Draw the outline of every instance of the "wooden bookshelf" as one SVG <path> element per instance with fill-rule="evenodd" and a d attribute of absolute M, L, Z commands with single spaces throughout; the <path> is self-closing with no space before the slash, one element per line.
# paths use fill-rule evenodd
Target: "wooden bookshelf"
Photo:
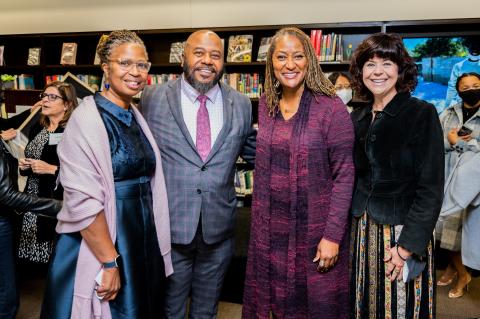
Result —
<path fill-rule="evenodd" d="M 97 65 L 93 65 L 96 46 L 101 35 L 110 31 L 43 34 L 9 35 L 0 35 L 0 44 L 5 47 L 4 54 L 5 66 L 0 66 L 0 74 L 33 74 L 36 89 L 42 89 L 45 84 L 45 77 L 49 75 L 64 74 L 68 71 L 74 74 L 88 74 L 101 75 L 101 68 Z M 314 29 L 321 29 L 324 34 L 333 33 L 349 35 L 371 34 L 377 32 L 395 32 L 408 37 L 480 34 L 480 18 L 474 19 L 403 21 L 382 21 L 339 23 L 319 23 L 296 25 L 308 34 Z M 170 43 L 185 41 L 191 32 L 198 29 L 183 28 L 185 29 L 135 30 L 144 41 L 152 64 L 151 74 L 176 73 L 181 73 L 180 63 L 169 63 Z M 254 73 L 265 74 L 265 62 L 256 62 L 259 45 L 262 38 L 273 36 L 277 30 L 286 25 L 266 25 L 264 26 L 251 26 L 211 28 L 224 40 L 225 52 L 228 52 L 228 38 L 232 35 L 253 34 L 252 55 L 252 62 L 225 63 L 225 69 L 227 73 Z M 76 65 L 63 66 L 59 64 L 62 46 L 63 42 L 75 42 L 78 46 L 76 60 Z M 334 62 L 320 62 L 323 72 L 348 71 L 349 61 L 336 61 Z M 27 66 L 28 49 L 34 47 L 41 47 L 40 66 Z M 258 99 L 251 99 L 254 105 L 258 104 Z"/>

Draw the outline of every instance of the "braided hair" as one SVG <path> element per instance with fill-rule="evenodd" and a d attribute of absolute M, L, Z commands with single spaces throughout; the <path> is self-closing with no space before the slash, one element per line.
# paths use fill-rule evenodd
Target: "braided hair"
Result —
<path fill-rule="evenodd" d="M 128 43 L 132 43 L 137 44 L 141 46 L 145 49 L 145 53 L 147 54 L 146 49 L 144 43 L 136 33 L 132 31 L 126 30 L 117 30 L 111 32 L 105 40 L 100 42 L 97 47 L 97 53 L 100 58 L 101 64 L 108 63 L 109 58 L 113 50 L 118 47 L 124 44 Z"/>

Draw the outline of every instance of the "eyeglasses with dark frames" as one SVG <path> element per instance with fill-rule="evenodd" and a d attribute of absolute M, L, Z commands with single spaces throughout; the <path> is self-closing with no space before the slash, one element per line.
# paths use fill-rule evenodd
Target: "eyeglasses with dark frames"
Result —
<path fill-rule="evenodd" d="M 125 71 L 130 71 L 135 65 L 139 72 L 145 73 L 149 71 L 151 67 L 151 62 L 141 61 L 135 62 L 131 60 L 127 59 L 115 59 L 111 60 L 108 60 L 108 61 L 117 63 L 120 67 L 121 69 Z"/>
<path fill-rule="evenodd" d="M 55 94 L 49 94 L 44 92 L 39 95 L 40 99 L 44 99 L 46 96 L 48 99 L 48 101 L 53 102 L 57 100 L 58 99 L 62 99 L 62 100 L 64 99 L 60 96 Z"/>

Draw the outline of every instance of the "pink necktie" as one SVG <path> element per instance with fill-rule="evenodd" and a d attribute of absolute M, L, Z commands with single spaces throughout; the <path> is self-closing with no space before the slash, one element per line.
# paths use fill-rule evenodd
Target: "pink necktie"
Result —
<path fill-rule="evenodd" d="M 208 97 L 204 95 L 200 95 L 196 98 L 200 101 L 200 106 L 197 113 L 197 123 L 196 140 L 196 144 L 197 150 L 199 154 L 203 161 L 205 161 L 211 149 L 211 138 L 210 123 L 208 111 L 206 107 L 206 102 Z"/>

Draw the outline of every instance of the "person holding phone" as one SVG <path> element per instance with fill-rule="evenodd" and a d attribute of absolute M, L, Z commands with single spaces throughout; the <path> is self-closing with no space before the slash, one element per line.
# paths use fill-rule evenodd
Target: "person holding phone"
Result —
<path fill-rule="evenodd" d="M 456 84 L 456 89 L 462 101 L 461 102 L 449 107 L 441 114 L 440 119 L 444 133 L 446 181 L 448 181 L 451 174 L 453 174 L 458 166 L 458 162 L 464 153 L 468 151 L 476 153 L 480 152 L 480 75 L 471 71 L 470 73 L 465 73 L 458 77 Z M 438 286 L 446 286 L 452 284 L 455 278 L 457 279 L 455 286 L 449 292 L 449 298 L 458 298 L 464 295 L 466 287 L 471 280 L 471 277 L 463 263 L 461 250 L 462 242 L 462 222 L 468 212 L 468 207 L 465 211 L 449 216 L 438 222 L 436 228 L 437 238 L 440 242 L 440 247 L 449 250 L 450 254 L 450 262 L 446 270 L 437 282 Z"/>

